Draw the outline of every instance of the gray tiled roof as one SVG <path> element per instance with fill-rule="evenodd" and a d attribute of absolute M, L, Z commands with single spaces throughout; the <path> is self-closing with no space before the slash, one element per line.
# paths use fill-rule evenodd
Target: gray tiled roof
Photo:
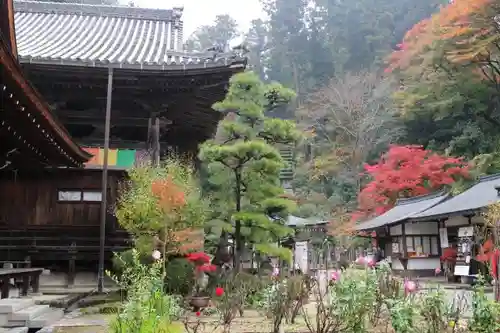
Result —
<path fill-rule="evenodd" d="M 325 221 L 321 221 L 310 219 L 302 218 L 291 215 L 290 214 L 286 223 L 287 226 L 294 227 L 308 226 L 322 224 L 328 223 Z"/>
<path fill-rule="evenodd" d="M 70 3 L 52 3 L 29 1 L 16 1 L 15 6 L 15 21 L 18 52 L 21 62 L 94 66 L 110 66 L 137 68 L 150 67 L 154 69 L 197 67 L 226 66 L 238 61 L 238 57 L 234 53 L 216 54 L 212 52 L 192 54 L 182 53 L 182 10 L 178 8 L 170 10 L 151 9 L 97 5 L 86 5 Z"/>
<path fill-rule="evenodd" d="M 458 195 L 430 209 L 421 212 L 412 216 L 412 219 L 438 218 L 438 217 L 456 214 L 462 214 L 476 211 L 500 200 L 500 197 L 495 187 L 500 186 L 500 174 L 481 177 L 479 181 L 472 187 Z"/>
<path fill-rule="evenodd" d="M 448 194 L 439 193 L 435 193 L 428 195 L 405 199 L 401 199 L 396 203 L 395 207 L 383 214 L 365 222 L 361 223 L 356 226 L 356 230 L 372 230 L 384 226 L 393 224 L 405 220 L 442 202 L 448 198 Z"/>

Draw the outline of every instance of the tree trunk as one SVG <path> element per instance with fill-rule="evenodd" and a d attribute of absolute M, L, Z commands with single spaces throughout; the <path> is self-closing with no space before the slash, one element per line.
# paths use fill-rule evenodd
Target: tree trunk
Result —
<path fill-rule="evenodd" d="M 241 268 L 241 256 L 242 250 L 241 252 L 242 247 L 241 232 L 241 222 L 237 220 L 235 221 L 234 244 L 234 253 L 233 258 L 234 268 L 236 272 L 240 272 Z M 239 168 L 235 170 L 235 190 L 236 208 L 236 212 L 241 212 L 241 171 Z"/>

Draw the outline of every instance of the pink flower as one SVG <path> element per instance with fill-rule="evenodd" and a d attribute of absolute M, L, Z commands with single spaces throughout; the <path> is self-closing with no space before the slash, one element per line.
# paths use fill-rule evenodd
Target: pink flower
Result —
<path fill-rule="evenodd" d="M 331 276 L 331 281 L 338 281 L 340 278 L 340 272 L 336 271 L 334 271 Z"/>
<path fill-rule="evenodd" d="M 361 265 L 362 265 L 366 264 L 366 260 L 365 257 L 358 257 L 355 262 L 356 264 Z"/>
<path fill-rule="evenodd" d="M 373 268 L 375 265 L 375 263 L 373 259 L 369 259 L 366 261 L 366 265 L 371 268 Z"/>
<path fill-rule="evenodd" d="M 412 293 L 416 291 L 417 287 L 416 283 L 414 281 L 406 280 L 404 284 L 404 288 L 406 293 Z"/>
<path fill-rule="evenodd" d="M 435 274 L 438 275 L 441 273 L 441 268 L 439 267 L 435 269 Z"/>
<path fill-rule="evenodd" d="M 278 277 L 280 273 L 279 269 L 280 268 L 277 267 L 273 268 L 272 276 L 274 277 Z"/>

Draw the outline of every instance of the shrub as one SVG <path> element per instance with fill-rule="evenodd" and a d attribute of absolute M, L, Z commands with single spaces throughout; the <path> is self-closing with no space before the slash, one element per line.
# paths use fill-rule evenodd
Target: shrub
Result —
<path fill-rule="evenodd" d="M 163 290 L 164 286 L 163 262 L 159 260 L 150 265 L 145 265 L 140 262 L 140 255 L 135 249 L 131 251 L 132 257 L 131 263 L 124 267 L 121 276 L 111 275 L 108 271 L 108 274 L 120 287 L 127 290 L 127 297 L 120 312 L 112 323 L 110 328 L 112 333 L 166 333 L 172 331 L 172 321 L 178 317 L 181 309 L 177 298 L 169 295 L 165 295 Z M 119 256 L 117 260 L 121 260 Z"/>
<path fill-rule="evenodd" d="M 494 333 L 500 331 L 500 320 L 498 319 L 500 316 L 500 304 L 488 299 L 484 290 L 484 279 L 480 278 L 478 283 L 475 288 L 472 303 L 472 310 L 473 312 L 472 319 L 469 325 L 469 330 L 474 333 Z"/>
<path fill-rule="evenodd" d="M 193 264 L 184 258 L 175 258 L 168 262 L 166 266 L 165 289 L 166 293 L 179 295 L 186 296 L 191 292 L 193 287 L 194 273 L 194 268 Z"/>

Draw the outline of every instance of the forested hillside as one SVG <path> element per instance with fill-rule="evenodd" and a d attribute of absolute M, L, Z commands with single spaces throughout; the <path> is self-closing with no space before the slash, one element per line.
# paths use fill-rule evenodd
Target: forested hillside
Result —
<path fill-rule="evenodd" d="M 480 174 L 500 171 L 498 126 L 500 122 L 498 81 L 500 70 L 497 59 L 500 49 L 498 42 L 500 35 L 496 21 L 500 0 L 458 0 L 454 1 L 432 0 L 314 0 L 264 0 L 263 5 L 269 18 L 254 20 L 248 32 L 239 31 L 236 21 L 227 15 L 218 16 L 213 25 L 200 27 L 188 40 L 187 49 L 200 51 L 216 44 L 228 48 L 233 39 L 242 36 L 249 53 L 250 68 L 266 80 L 279 82 L 295 90 L 299 96 L 293 106 L 286 110 L 277 110 L 273 116 L 294 118 L 308 138 L 296 149 L 297 166 L 293 184 L 300 203 L 299 214 L 303 216 L 320 215 L 341 219 L 363 205 L 359 195 L 362 190 L 374 185 L 374 177 L 365 165 L 385 162 L 389 146 L 420 145 L 401 149 L 411 153 L 416 150 L 424 154 L 419 162 L 401 153 L 397 163 L 422 163 L 435 157 L 457 161 L 458 165 L 466 164 L 472 171 L 465 177 L 451 177 L 454 187 L 464 186 Z M 433 190 L 436 184 L 426 184 L 430 170 L 422 170 L 419 186 L 398 176 L 398 182 L 409 183 L 392 194 L 395 198 L 417 195 Z M 370 198 L 390 205 L 395 200 Z M 452 162 L 447 162 L 440 166 L 444 174 Z M 387 181 L 376 185 L 390 187 Z"/>

